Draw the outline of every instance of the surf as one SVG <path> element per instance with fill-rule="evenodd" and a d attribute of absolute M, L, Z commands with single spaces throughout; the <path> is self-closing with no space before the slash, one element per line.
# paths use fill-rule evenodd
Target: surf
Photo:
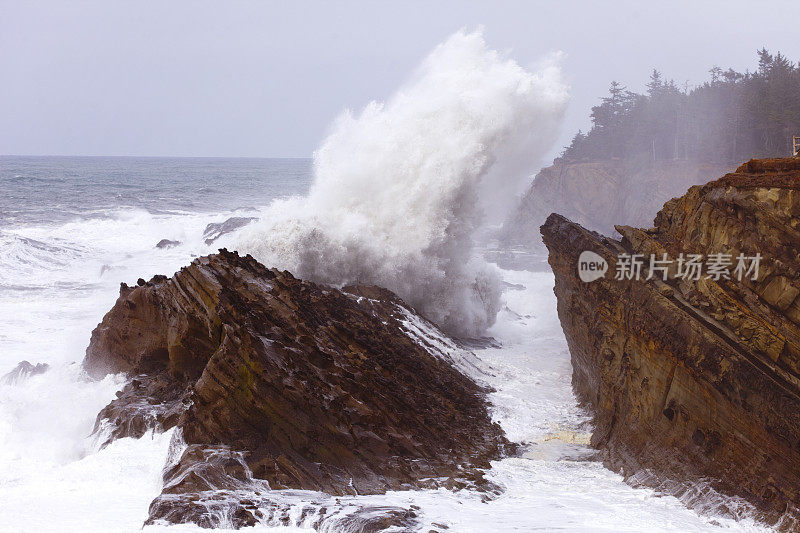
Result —
<path fill-rule="evenodd" d="M 371 101 L 358 113 L 347 110 L 334 121 L 329 134 L 314 154 L 314 179 L 308 196 L 275 202 L 258 225 L 244 230 L 232 243 L 233 247 L 250 253 L 264 263 L 287 269 L 302 278 L 339 286 L 351 283 L 375 284 L 389 288 L 450 333 L 472 337 L 482 335 L 494 321 L 500 308 L 501 283 L 496 270 L 475 253 L 475 236 L 485 223 L 510 208 L 528 177 L 556 141 L 569 93 L 555 57 L 541 63 L 536 71 L 526 70 L 510 57 L 487 46 L 480 30 L 469 33 L 458 30 L 429 54 L 411 76 L 386 102 Z"/>

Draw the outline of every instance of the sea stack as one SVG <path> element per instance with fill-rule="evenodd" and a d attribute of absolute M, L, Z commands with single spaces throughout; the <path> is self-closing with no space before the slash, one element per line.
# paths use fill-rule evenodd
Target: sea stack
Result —
<path fill-rule="evenodd" d="M 708 493 L 687 498 L 686 485 L 703 480 L 720 493 L 742 497 L 757 508 L 759 516 L 770 523 L 794 524 L 800 502 L 800 229 L 800 159 L 751 160 L 736 171 L 706 185 L 692 187 L 684 196 L 668 201 L 655 218 L 655 228 L 616 227 L 623 239 L 615 240 L 587 230 L 554 213 L 541 228 L 555 278 L 558 314 L 571 351 L 574 392 L 594 412 L 596 428 L 591 443 L 602 451 L 607 465 L 634 481 L 684 495 L 690 505 L 709 505 Z M 677 261 L 672 263 L 665 282 L 661 269 L 647 281 L 650 253 L 661 260 L 666 252 L 668 260 L 677 260 L 680 254 L 731 255 L 730 280 L 703 272 L 697 280 L 677 277 Z M 608 262 L 608 273 L 594 282 L 580 280 L 577 259 L 584 250 L 596 253 Z M 619 260 L 640 253 L 646 260 L 639 279 L 615 279 Z M 751 272 L 740 281 L 734 273 L 738 255 L 761 258 L 756 280 Z"/>
<path fill-rule="evenodd" d="M 487 390 L 467 374 L 478 373 L 474 356 L 454 343 L 391 292 L 374 286 L 353 286 L 340 290 L 297 279 L 287 272 L 268 269 L 250 257 L 220 249 L 220 253 L 197 259 L 170 278 L 157 276 L 138 287 L 121 286 L 119 299 L 93 333 L 84 363 L 87 372 L 98 377 L 110 372 L 127 372 L 132 381 L 98 417 L 98 428 L 105 428 L 110 439 L 178 426 L 184 449 L 165 470 L 163 494 L 152 503 L 149 520 L 209 524 L 210 501 L 255 481 L 270 489 L 306 489 L 336 495 L 383 493 L 388 490 L 427 487 L 492 489 L 480 471 L 511 448 L 498 425 L 490 420 L 485 397 Z M 246 502 L 226 500 L 233 525 L 241 526 L 257 522 L 252 492 Z M 390 515 L 406 521 L 409 516 L 392 509 Z"/>

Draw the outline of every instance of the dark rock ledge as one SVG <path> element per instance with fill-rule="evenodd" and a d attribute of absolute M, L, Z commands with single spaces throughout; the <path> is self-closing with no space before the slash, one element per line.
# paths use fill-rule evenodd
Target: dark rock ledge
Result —
<path fill-rule="evenodd" d="M 400 489 L 444 487 L 496 491 L 481 475 L 490 462 L 514 450 L 497 425 L 491 422 L 485 397 L 488 390 L 457 369 L 474 369 L 474 356 L 451 342 L 392 293 L 379 287 L 357 286 L 339 290 L 296 279 L 289 272 L 268 269 L 253 259 L 227 250 L 197 259 L 170 278 L 158 276 L 133 288 L 122 284 L 117 302 L 93 332 L 83 365 L 93 377 L 126 371 L 132 380 L 98 416 L 97 428 L 108 440 L 178 427 L 169 464 L 165 466 L 163 493 L 151 504 L 149 521 L 193 522 L 206 526 L 235 526 L 289 519 L 283 492 L 295 489 L 331 495 L 373 494 Z M 317 518 L 309 522 L 319 528 L 327 520 L 354 520 L 352 530 L 376 531 L 391 525 L 409 529 L 416 522 L 414 509 L 367 508 L 347 517 L 335 516 L 334 507 L 308 505 Z"/>
<path fill-rule="evenodd" d="M 596 430 L 591 443 L 602 451 L 606 464 L 636 483 L 644 483 L 680 496 L 690 505 L 736 516 L 748 508 L 756 517 L 787 530 L 797 530 L 800 499 L 800 231 L 800 159 L 753 160 L 719 180 L 691 188 L 684 196 L 668 201 L 655 219 L 655 227 L 647 230 L 618 225 L 621 242 L 594 233 L 554 213 L 541 228 L 555 278 L 558 312 L 572 355 L 574 390 L 595 415 Z M 647 267 L 641 280 L 614 281 L 618 253 L 667 254 L 673 261 L 680 254 L 718 253 L 762 257 L 758 280 L 712 280 L 704 274 L 698 281 L 675 279 L 675 264 L 666 283 L 659 276 L 646 282 Z M 610 268 L 604 278 L 586 284 L 578 278 L 578 256 L 587 249 L 605 258 Z M 740 499 L 713 498 L 713 492 Z M 736 501 L 748 503 L 738 510 Z M 697 491 L 700 485 L 713 491 Z"/>

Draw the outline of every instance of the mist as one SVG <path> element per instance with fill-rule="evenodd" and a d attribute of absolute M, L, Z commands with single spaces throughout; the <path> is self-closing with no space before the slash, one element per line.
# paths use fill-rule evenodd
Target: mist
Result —
<path fill-rule="evenodd" d="M 562 66 L 573 95 L 560 136 L 549 155 L 556 156 L 578 130 L 588 131 L 590 110 L 614 79 L 635 91 L 644 91 L 652 67 L 679 83 L 700 84 L 714 65 L 745 71 L 755 51 L 763 46 L 800 59 L 796 27 L 796 3 L 786 1 L 674 2 L 653 4 L 630 1 L 604 2 L 486 2 L 464 1 L 382 3 L 360 2 L 232 2 L 221 4 L 202 2 L 18 2 L 3 0 L 0 9 L 0 154 L 309 157 L 325 136 L 330 122 L 345 109 L 360 109 L 372 99 L 385 100 L 431 48 L 458 29 L 484 26 L 486 39 L 498 50 L 509 50 L 526 69 L 550 52 L 564 51 Z"/>
<path fill-rule="evenodd" d="M 474 237 L 492 211 L 504 213 L 517 201 L 515 192 L 556 141 L 569 94 L 556 64 L 546 61 L 539 72 L 527 72 L 513 60 L 487 46 L 481 33 L 458 31 L 432 51 L 410 77 L 385 103 L 372 101 L 359 113 L 344 112 L 333 124 L 331 132 L 314 155 L 314 180 L 308 197 L 274 203 L 257 226 L 248 228 L 233 244 L 237 249 L 250 252 L 263 263 L 288 269 L 302 278 L 330 284 L 363 283 L 381 285 L 394 291 L 447 331 L 464 336 L 479 336 L 493 323 L 500 307 L 501 282 L 493 267 L 472 252 Z"/>

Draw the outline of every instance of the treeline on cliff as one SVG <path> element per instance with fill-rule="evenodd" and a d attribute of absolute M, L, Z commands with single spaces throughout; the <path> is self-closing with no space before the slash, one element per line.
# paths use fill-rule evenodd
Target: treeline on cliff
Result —
<path fill-rule="evenodd" d="M 800 135 L 800 63 L 794 63 L 780 53 L 773 55 L 763 48 L 758 53 L 758 67 L 756 71 L 742 73 L 717 67 L 710 69 L 710 80 L 694 88 L 680 87 L 672 80 L 665 80 L 657 70 L 652 71 L 646 94 L 631 92 L 616 81 L 611 83 L 610 92 L 599 105 L 592 108 L 592 127 L 586 135 L 579 131 L 562 155 L 565 160 L 590 160 L 618 158 L 646 161 L 681 160 L 734 164 L 755 157 L 778 157 L 791 155 L 793 135 Z"/>

